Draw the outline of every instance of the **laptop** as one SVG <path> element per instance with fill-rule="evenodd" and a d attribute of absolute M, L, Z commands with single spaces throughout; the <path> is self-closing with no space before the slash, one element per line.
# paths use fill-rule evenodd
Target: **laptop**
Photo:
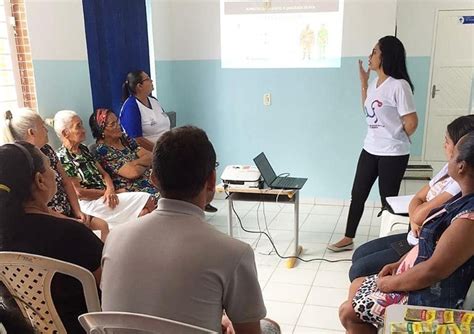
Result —
<path fill-rule="evenodd" d="M 307 178 L 283 177 L 278 177 L 274 171 L 268 160 L 263 152 L 253 159 L 257 168 L 258 168 L 265 182 L 269 187 L 277 189 L 301 189 L 307 181 Z"/>

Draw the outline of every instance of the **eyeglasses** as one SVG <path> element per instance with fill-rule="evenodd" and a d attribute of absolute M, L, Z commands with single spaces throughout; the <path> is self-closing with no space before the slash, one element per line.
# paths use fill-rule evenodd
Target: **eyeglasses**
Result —
<path fill-rule="evenodd" d="M 150 78 L 148 77 L 146 78 L 141 80 L 140 83 L 144 83 L 146 81 L 154 81 Z"/>
<path fill-rule="evenodd" d="M 218 168 L 220 164 L 220 163 L 216 161 L 215 164 L 215 168 Z"/>
<path fill-rule="evenodd" d="M 105 125 L 106 128 L 115 128 L 120 127 L 120 123 L 118 121 L 115 121 L 107 123 Z"/>

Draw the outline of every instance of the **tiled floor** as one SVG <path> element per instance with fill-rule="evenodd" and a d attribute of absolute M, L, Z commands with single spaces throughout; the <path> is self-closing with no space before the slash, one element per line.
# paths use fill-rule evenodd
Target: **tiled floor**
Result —
<path fill-rule="evenodd" d="M 294 269 L 287 269 L 284 261 L 275 255 L 270 244 L 264 235 L 258 240 L 258 235 L 245 232 L 240 228 L 238 221 L 234 218 L 234 237 L 251 244 L 255 251 L 258 273 L 267 309 L 267 316 L 278 322 L 281 326 L 283 333 L 312 333 L 316 334 L 345 333 L 338 319 L 338 306 L 346 298 L 349 285 L 348 272 L 351 262 L 341 262 L 333 263 L 318 261 L 306 263 L 299 261 Z M 306 259 L 321 257 L 329 259 L 350 259 L 352 252 L 334 253 L 326 250 L 327 244 L 338 240 L 343 235 L 348 211 L 348 206 L 321 204 L 300 204 L 300 244 L 304 249 L 302 257 Z M 261 204 L 252 202 L 234 202 L 235 209 L 246 229 L 256 230 L 268 228 L 278 250 L 282 254 L 289 255 L 293 249 L 293 205 L 270 203 Z M 355 241 L 357 246 L 379 235 L 380 219 L 376 217 L 379 209 L 366 206 Z M 216 200 L 212 203 L 220 210 L 214 214 L 207 214 L 208 222 L 227 234 L 227 202 L 223 200 Z"/>

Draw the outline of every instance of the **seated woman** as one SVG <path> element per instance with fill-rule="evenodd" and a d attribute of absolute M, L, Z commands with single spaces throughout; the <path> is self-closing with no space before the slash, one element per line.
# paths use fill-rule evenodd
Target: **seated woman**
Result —
<path fill-rule="evenodd" d="M 97 142 L 96 151 L 96 156 L 99 162 L 104 169 L 111 177 L 116 189 L 124 189 L 127 191 L 140 191 L 145 192 L 158 197 L 158 189 L 151 182 L 149 178 L 151 173 L 152 153 L 138 146 L 134 139 L 126 137 L 121 130 L 119 121 L 115 114 L 110 109 L 100 108 L 95 111 L 90 117 L 89 122 L 93 135 Z"/>
<path fill-rule="evenodd" d="M 10 251 L 23 252 L 45 256 L 76 264 L 92 272 L 98 285 L 101 277 L 101 259 L 103 244 L 89 229 L 75 220 L 61 218 L 51 215 L 48 204 L 56 192 L 55 172 L 51 169 L 49 159 L 30 143 L 22 142 L 0 145 L 0 217 L 0 251 Z M 67 333 L 85 333 L 76 318 L 87 311 L 83 296 L 82 287 L 75 279 L 62 275 L 56 275 L 53 279 L 51 289 L 53 301 Z M 18 322 L 9 324 L 2 320 L 9 333 L 26 333 L 23 329 L 19 331 L 11 328 L 17 328 Z M 8 295 L 3 295 L 2 298 L 8 298 Z"/>
<path fill-rule="evenodd" d="M 88 214 L 93 214 L 101 218 L 106 219 L 109 224 L 119 224 L 150 212 L 154 209 L 154 201 L 148 193 L 140 192 L 128 192 L 124 189 L 118 189 L 116 190 L 110 177 L 93 157 L 87 148 L 82 143 L 85 139 L 85 130 L 83 126 L 82 121 L 74 111 L 64 110 L 55 114 L 54 121 L 54 128 L 63 145 L 58 151 L 58 156 L 65 169 L 66 174 L 70 177 L 74 187 L 78 195 L 82 211 Z"/>
<path fill-rule="evenodd" d="M 384 265 L 397 261 L 410 250 L 412 246 L 407 243 L 407 234 L 395 234 L 370 241 L 362 245 L 355 250 L 352 259 L 352 265 L 349 272 L 349 277 L 351 281 L 358 277 L 363 277 L 378 273 Z M 411 232 L 414 236 L 418 237 L 419 230 L 422 223 L 427 218 L 430 211 L 442 205 L 456 195 L 461 191 L 458 184 L 448 174 L 447 163 L 435 177 L 414 196 L 409 206 L 409 212 Z M 451 158 L 454 147 L 461 137 L 474 130 L 474 115 L 468 115 L 457 118 L 448 125 L 446 130 L 444 148 L 447 159 Z"/>
<path fill-rule="evenodd" d="M 392 304 L 405 304 L 447 308 L 461 308 L 474 276 L 474 244 L 472 240 L 474 233 L 474 132 L 470 132 L 459 140 L 448 163 L 448 173 L 461 187 L 461 195 L 455 197 L 445 205 L 432 211 L 421 227 L 419 242 L 408 254 L 399 261 L 385 266 L 379 274 L 357 279 L 352 282 L 349 293 L 349 299 L 340 306 L 339 315 L 341 322 L 349 333 L 376 333 L 376 327 L 382 327 L 386 307 Z"/>
<path fill-rule="evenodd" d="M 120 121 L 123 128 L 127 135 L 138 143 L 138 145 L 151 152 L 157 140 L 162 134 L 170 129 L 170 121 L 157 99 L 151 95 L 154 89 L 153 81 L 145 71 L 138 70 L 128 73 L 125 81 L 122 85 L 122 100 L 123 104 L 120 113 Z M 205 212 L 216 212 L 218 209 L 209 204 L 205 208 Z"/>
<path fill-rule="evenodd" d="M 67 218 L 68 217 L 77 219 L 88 227 L 93 230 L 100 230 L 101 234 L 101 238 L 104 242 L 109 232 L 107 223 L 102 219 L 83 213 L 80 208 L 77 196 L 75 192 L 72 184 L 67 177 L 62 166 L 53 149 L 48 144 L 48 131 L 41 116 L 37 113 L 29 109 L 19 109 L 11 111 L 6 111 L 1 121 L 0 132 L 0 144 L 11 143 L 18 141 L 25 141 L 34 145 L 42 151 L 50 160 L 50 164 L 56 175 L 56 183 L 57 191 L 47 206 L 53 211 L 51 213 Z"/>

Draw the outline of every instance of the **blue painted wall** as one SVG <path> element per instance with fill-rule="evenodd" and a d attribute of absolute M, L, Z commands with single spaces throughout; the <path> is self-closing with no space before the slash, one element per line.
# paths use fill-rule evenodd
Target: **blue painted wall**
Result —
<path fill-rule="evenodd" d="M 277 173 L 288 172 L 295 176 L 310 177 L 302 193 L 303 197 L 318 197 L 342 199 L 349 199 L 353 176 L 366 131 L 365 121 L 360 105 L 359 85 L 357 69 L 357 57 L 343 58 L 340 69 L 221 69 L 219 60 L 191 61 L 156 61 L 158 98 L 166 110 L 175 110 L 178 114 L 178 125 L 194 124 L 206 130 L 215 146 L 221 166 L 240 163 L 252 164 L 252 158 L 262 151 L 266 153 Z M 34 60 L 39 110 L 44 117 L 51 117 L 57 110 L 70 109 L 77 111 L 86 123 L 92 110 L 92 102 L 87 61 L 60 61 Z M 408 61 L 409 71 L 415 85 L 415 97 L 420 123 L 417 133 L 413 138 L 412 156 L 421 155 L 430 61 L 430 57 L 410 57 Z M 265 92 L 272 93 L 272 105 L 264 108 L 262 98 Z M 50 139 L 57 143 L 54 132 L 50 130 Z M 376 187 L 371 198 L 377 199 Z"/>
<path fill-rule="evenodd" d="M 264 150 L 277 173 L 288 172 L 292 175 L 310 177 L 301 194 L 305 197 L 316 197 L 348 199 L 357 160 L 367 130 L 361 107 L 357 63 L 358 57 L 343 58 L 340 69 L 221 69 L 219 60 L 193 61 L 156 61 L 158 98 L 166 109 L 177 111 L 178 125 L 193 124 L 206 130 L 215 146 L 221 166 L 232 164 L 252 164 L 252 158 Z M 422 151 L 423 130 L 430 61 L 430 57 L 413 57 L 408 59 L 409 71 L 415 86 L 415 98 L 421 125 L 413 139 L 412 156 L 420 156 Z M 272 106 L 263 107 L 262 97 L 265 92 L 272 93 Z M 374 189 L 371 198 L 376 199 L 378 190 Z"/>

